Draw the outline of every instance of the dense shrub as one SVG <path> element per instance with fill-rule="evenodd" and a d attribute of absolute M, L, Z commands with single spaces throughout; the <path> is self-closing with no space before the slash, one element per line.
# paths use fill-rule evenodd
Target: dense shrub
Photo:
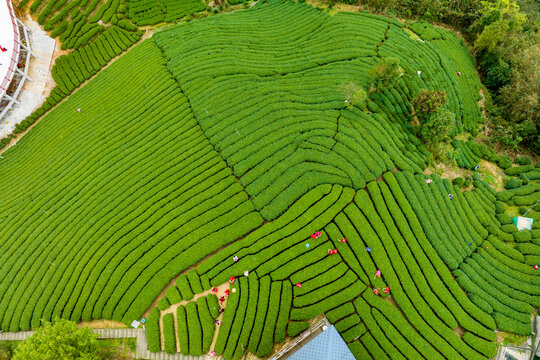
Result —
<path fill-rule="evenodd" d="M 530 157 L 528 156 L 518 156 L 514 158 L 514 162 L 517 164 L 522 165 L 531 165 L 532 163 L 532 161 Z"/>
<path fill-rule="evenodd" d="M 519 175 L 525 172 L 533 170 L 535 168 L 531 165 L 521 165 L 523 166 L 510 167 L 506 169 L 505 170 L 505 174 L 510 176 L 514 176 Z"/>
<path fill-rule="evenodd" d="M 293 337 L 299 334 L 303 331 L 309 327 L 309 323 L 305 321 L 293 321 L 288 324 L 287 331 L 288 335 Z"/>
<path fill-rule="evenodd" d="M 159 300 L 158 305 L 158 309 L 162 311 L 163 311 L 169 307 L 170 305 L 169 301 L 167 297 L 163 297 L 163 298 Z"/>
<path fill-rule="evenodd" d="M 285 340 L 287 323 L 288 323 L 291 306 L 292 305 L 293 295 L 292 285 L 290 281 L 284 281 L 282 286 L 281 301 L 279 307 L 279 312 L 277 320 L 276 327 L 274 335 L 274 342 L 279 343 L 283 342 Z"/>
<path fill-rule="evenodd" d="M 282 282 L 272 282 L 271 287 L 268 308 L 262 333 L 260 342 L 257 349 L 257 356 L 261 358 L 267 356 L 272 350 L 274 342 L 274 333 L 278 316 L 279 311 L 280 299 L 282 288 Z"/>
<path fill-rule="evenodd" d="M 202 349 L 203 333 L 199 316 L 196 303 L 192 301 L 192 302 L 187 303 L 185 307 L 186 311 L 186 316 L 188 324 L 189 351 L 190 355 L 197 356 L 203 355 Z"/>
<path fill-rule="evenodd" d="M 265 276 L 260 279 L 259 284 L 259 294 L 256 315 L 252 332 L 250 336 L 249 343 L 249 351 L 252 353 L 256 353 L 258 348 L 261 341 L 262 333 L 264 325 L 264 321 L 268 308 L 270 297 L 271 280 L 269 276 Z"/>
<path fill-rule="evenodd" d="M 180 352 L 184 355 L 188 355 L 190 353 L 189 332 L 188 322 L 186 308 L 183 306 L 177 306 L 177 333 L 179 341 L 180 348 Z"/>
<path fill-rule="evenodd" d="M 153 308 L 151 311 L 146 323 L 146 331 L 148 346 L 149 351 L 153 352 L 157 352 L 161 351 L 160 328 L 159 322 L 160 318 L 160 312 L 157 308 Z"/>
<path fill-rule="evenodd" d="M 192 290 L 189 284 L 187 276 L 185 274 L 181 274 L 177 279 L 176 281 L 176 285 L 181 295 L 183 300 L 188 300 L 188 301 L 192 299 L 194 295 Z"/>
<path fill-rule="evenodd" d="M 507 180 L 504 186 L 506 190 L 507 189 L 514 189 L 519 188 L 523 184 L 522 180 L 515 177 L 512 177 Z"/>
<path fill-rule="evenodd" d="M 187 273 L 187 278 L 188 280 L 193 293 L 195 294 L 200 293 L 204 291 L 202 286 L 201 283 L 199 276 L 196 271 L 195 272 L 194 270 Z"/>
<path fill-rule="evenodd" d="M 231 328 L 233 324 L 239 301 L 239 290 L 238 283 L 232 285 L 237 291 L 231 293 L 227 300 L 227 304 L 225 308 L 225 311 L 223 316 L 221 325 L 219 327 L 217 339 L 214 346 L 215 353 L 220 355 L 224 352 L 228 336 L 229 336 Z"/>
<path fill-rule="evenodd" d="M 506 155 L 500 155 L 497 160 L 497 165 L 503 169 L 507 169 L 511 167 L 512 165 L 511 158 Z"/>
<path fill-rule="evenodd" d="M 197 305 L 198 317 L 199 317 L 202 330 L 202 353 L 208 353 L 213 339 L 216 325 L 215 326 L 214 320 L 210 314 L 206 297 L 200 297 L 197 301 Z"/>
<path fill-rule="evenodd" d="M 174 304 L 178 303 L 183 300 L 182 299 L 177 287 L 175 286 L 171 286 L 166 292 L 166 297 L 168 301 L 169 304 Z M 168 305 L 164 307 L 168 307 Z M 160 308 L 160 310 L 164 310 L 162 309 Z"/>
<path fill-rule="evenodd" d="M 531 235 L 530 231 L 524 230 L 514 233 L 514 237 L 516 242 L 529 242 L 531 239 Z"/>
<path fill-rule="evenodd" d="M 216 319 L 219 315 L 220 306 L 219 303 L 217 296 L 213 294 L 209 294 L 208 296 L 207 294 L 207 300 L 209 311 L 213 319 Z"/>
<path fill-rule="evenodd" d="M 176 354 L 176 338 L 174 326 L 174 315 L 170 313 L 163 315 L 163 326 L 164 346 L 164 350 L 169 354 Z"/>
<path fill-rule="evenodd" d="M 454 178 L 452 181 L 453 184 L 461 188 L 465 187 L 465 179 L 461 177 L 456 177 L 458 178 Z"/>

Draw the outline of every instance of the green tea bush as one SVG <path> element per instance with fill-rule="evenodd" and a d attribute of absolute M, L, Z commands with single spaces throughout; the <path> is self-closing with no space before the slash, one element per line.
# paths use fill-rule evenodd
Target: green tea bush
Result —
<path fill-rule="evenodd" d="M 277 320 L 276 327 L 274 334 L 274 343 L 280 343 L 284 341 L 286 334 L 286 330 L 293 298 L 293 294 L 292 285 L 290 281 L 284 281 L 282 285 L 282 290 L 280 303 L 278 316 Z"/>
<path fill-rule="evenodd" d="M 178 303 L 182 301 L 182 298 L 178 289 L 176 286 L 173 286 L 166 290 L 166 300 L 167 298 L 169 304 L 174 304 Z M 168 305 L 164 307 L 168 307 Z"/>
<path fill-rule="evenodd" d="M 194 295 L 192 290 L 189 284 L 187 276 L 185 274 L 181 274 L 177 279 L 176 281 L 176 285 L 181 295 L 183 300 L 188 300 L 188 301 L 192 299 Z"/>
<path fill-rule="evenodd" d="M 163 315 L 163 325 L 164 345 L 164 349 L 166 353 L 171 354 L 176 354 L 176 338 L 174 326 L 174 315 L 170 313 Z"/>
<path fill-rule="evenodd" d="M 452 181 L 453 184 L 461 188 L 464 188 L 465 186 L 465 179 L 461 177 L 456 177 L 458 178 L 454 178 Z"/>
<path fill-rule="evenodd" d="M 523 181 L 522 180 L 515 177 L 512 177 L 507 180 L 504 186 L 506 190 L 507 189 L 515 189 L 520 187 L 523 185 Z"/>
<path fill-rule="evenodd" d="M 532 163 L 532 161 L 530 157 L 528 156 L 518 156 L 514 158 L 514 163 L 521 165 L 531 165 Z"/>
<path fill-rule="evenodd" d="M 201 321 L 198 314 L 198 308 L 196 303 L 192 301 L 192 302 L 187 303 L 185 307 L 186 311 L 186 315 L 188 326 L 189 351 L 190 355 L 197 356 L 201 356 L 203 352 L 202 351 L 203 332 L 201 325 Z"/>
<path fill-rule="evenodd" d="M 231 293 L 227 300 L 227 305 L 223 316 L 221 325 L 219 327 L 218 332 L 218 336 L 216 341 L 214 347 L 216 354 L 223 354 L 230 331 L 233 324 L 239 301 L 240 296 L 239 291 Z M 233 288 L 239 289 L 236 283 Z"/>
<path fill-rule="evenodd" d="M 146 323 L 146 331 L 148 346 L 149 351 L 153 352 L 157 352 L 161 351 L 160 328 L 159 322 L 160 318 L 160 312 L 157 308 L 153 308 L 150 313 L 150 314 Z"/>
<path fill-rule="evenodd" d="M 204 291 L 199 277 L 196 271 L 190 271 L 186 275 L 191 288 L 193 293 L 195 294 L 200 293 Z"/>
<path fill-rule="evenodd" d="M 287 330 L 288 335 L 293 337 L 296 336 L 309 327 L 309 323 L 305 321 L 292 321 L 294 322 L 289 322 Z"/>
<path fill-rule="evenodd" d="M 202 353 L 207 353 L 210 351 L 210 347 L 213 340 L 216 324 L 215 326 L 214 320 L 211 315 L 209 310 L 208 305 L 207 297 L 200 297 L 197 301 L 197 310 L 202 330 Z"/>
<path fill-rule="evenodd" d="M 272 350 L 274 342 L 274 333 L 278 316 L 282 284 L 281 282 L 272 282 L 271 287 L 270 296 L 268 305 L 268 309 L 265 320 L 264 326 L 259 344 L 257 350 L 257 356 L 261 358 L 267 356 Z"/>
<path fill-rule="evenodd" d="M 226 358 L 232 358 L 235 352 L 235 351 L 239 337 L 240 337 L 246 316 L 246 312 L 248 304 L 249 296 L 249 280 L 244 277 L 239 280 L 239 285 L 240 297 L 234 318 L 233 323 L 231 327 L 223 355 Z"/>
<path fill-rule="evenodd" d="M 511 158 L 506 155 L 499 155 L 497 160 L 497 164 L 500 168 L 505 169 L 509 169 L 512 165 Z"/>
<path fill-rule="evenodd" d="M 219 315 L 220 306 L 219 303 L 217 296 L 213 294 L 209 294 L 208 296 L 207 294 L 207 302 L 209 310 L 210 313 L 213 319 L 216 319 Z"/>
<path fill-rule="evenodd" d="M 158 309 L 161 311 L 163 311 L 169 307 L 170 305 L 169 301 L 167 297 L 163 297 L 163 298 L 159 300 L 158 305 Z"/>
<path fill-rule="evenodd" d="M 186 307 L 182 306 L 177 306 L 177 332 L 180 348 L 180 352 L 184 355 L 188 355 L 190 353 L 189 330 Z"/>
<path fill-rule="evenodd" d="M 510 167 L 505 169 L 505 174 L 510 176 L 514 176 L 519 175 L 525 172 L 530 171 L 534 169 L 532 165 L 520 165 L 522 166 Z"/>

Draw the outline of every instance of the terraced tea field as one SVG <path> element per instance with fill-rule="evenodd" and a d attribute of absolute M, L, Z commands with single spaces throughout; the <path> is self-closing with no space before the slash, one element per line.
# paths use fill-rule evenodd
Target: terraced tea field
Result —
<path fill-rule="evenodd" d="M 457 117 L 452 133 L 475 132 L 482 119 L 478 105 L 480 84 L 472 58 L 463 43 L 453 33 L 420 22 L 409 27 L 422 41 L 412 38 L 399 21 L 363 13 L 326 14 L 306 4 L 279 0 L 267 0 L 247 9 L 180 23 L 160 31 L 127 52 L 43 117 L 0 161 L 0 255 L 0 330 L 9 331 L 27 330 L 39 325 L 40 319 L 68 318 L 78 322 L 109 318 L 128 324 L 148 313 L 147 332 L 150 351 L 200 355 L 213 351 L 227 359 L 241 359 L 247 351 L 264 358 L 289 336 L 295 336 L 307 328 L 309 320 L 323 314 L 333 323 L 358 359 L 487 359 L 496 356 L 496 329 L 523 335 L 531 334 L 531 316 L 540 303 L 540 273 L 533 268 L 540 257 L 540 229 L 518 232 L 505 205 L 532 205 L 540 193 L 537 179 L 515 190 L 497 192 L 479 178 L 467 191 L 434 174 L 424 175 L 431 155 L 412 132 L 411 100 L 421 89 L 442 89 L 448 95 L 448 107 Z M 370 91 L 365 108 L 348 103 L 348 86 L 370 88 L 369 70 L 383 57 L 398 57 L 403 72 L 392 90 Z M 129 1 L 126 11 L 138 26 L 181 18 L 191 3 Z M 472 169 L 487 155 L 474 141 L 454 140 L 460 167 Z M 208 290 L 225 285 L 230 290 L 222 315 L 218 298 Z M 136 40 L 137 31 L 110 27 L 111 35 Z M 67 96 L 88 77 L 70 87 L 56 74 L 58 88 Z M 510 173 L 538 173 L 533 164 L 506 169 Z"/>

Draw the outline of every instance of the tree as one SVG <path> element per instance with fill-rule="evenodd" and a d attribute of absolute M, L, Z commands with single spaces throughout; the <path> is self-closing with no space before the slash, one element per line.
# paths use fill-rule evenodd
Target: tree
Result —
<path fill-rule="evenodd" d="M 348 105 L 356 106 L 364 110 L 366 106 L 367 97 L 368 99 L 367 93 L 362 86 L 352 82 L 344 85 L 343 91 L 346 97 L 345 102 Z"/>
<path fill-rule="evenodd" d="M 445 91 L 439 90 L 432 90 L 424 89 L 419 92 L 412 101 L 412 105 L 416 115 L 421 123 L 428 119 L 435 112 L 439 109 L 446 104 L 447 99 Z"/>
<path fill-rule="evenodd" d="M 372 86 L 377 89 L 383 89 L 392 86 L 399 77 L 402 71 L 399 65 L 399 59 L 392 57 L 382 57 L 379 61 L 370 71 L 370 76 L 372 80 Z"/>
<path fill-rule="evenodd" d="M 503 111 L 504 117 L 510 119 L 519 124 L 520 135 L 525 139 L 529 141 L 538 134 L 536 127 L 540 122 L 540 107 L 538 95 L 540 91 L 540 58 L 540 34 L 538 34 L 536 43 L 515 53 L 511 58 L 512 70 L 512 76 L 508 84 L 501 88 L 500 92 L 505 104 Z"/>
<path fill-rule="evenodd" d="M 474 47 L 476 51 L 486 51 L 490 52 L 494 50 L 505 38 L 507 33 L 510 28 L 510 25 L 508 21 L 504 19 L 501 19 L 485 27 L 484 29 L 478 37 L 474 42 Z"/>
<path fill-rule="evenodd" d="M 88 327 L 78 329 L 75 323 L 64 319 L 57 319 L 54 325 L 48 322 L 44 322 L 43 326 L 36 331 L 36 333 L 17 346 L 13 360 L 99 360 L 97 335 Z"/>
<path fill-rule="evenodd" d="M 432 144 L 436 144 L 442 141 L 448 134 L 450 130 L 455 119 L 455 115 L 447 109 L 443 108 L 438 110 L 429 117 L 425 122 L 421 124 L 421 128 L 420 132 L 422 139 L 425 143 Z"/>
<path fill-rule="evenodd" d="M 8 360 L 12 359 L 13 351 L 13 343 L 7 342 L 3 343 L 0 343 L 0 360 Z"/>

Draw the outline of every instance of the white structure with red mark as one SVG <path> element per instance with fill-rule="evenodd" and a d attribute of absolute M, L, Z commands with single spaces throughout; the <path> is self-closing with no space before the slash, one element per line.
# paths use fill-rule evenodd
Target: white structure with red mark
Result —
<path fill-rule="evenodd" d="M 25 25 L 18 20 L 14 12 L 11 0 L 0 0 L 0 102 L 0 120 L 9 111 L 14 103 L 18 103 L 17 97 L 24 83 L 27 79 L 31 80 L 28 76 L 28 69 L 31 53 L 29 41 L 28 30 Z M 18 80 L 18 86 L 14 89 L 10 89 L 10 85 L 14 80 Z M 24 58 L 24 67 L 20 62 Z"/>

